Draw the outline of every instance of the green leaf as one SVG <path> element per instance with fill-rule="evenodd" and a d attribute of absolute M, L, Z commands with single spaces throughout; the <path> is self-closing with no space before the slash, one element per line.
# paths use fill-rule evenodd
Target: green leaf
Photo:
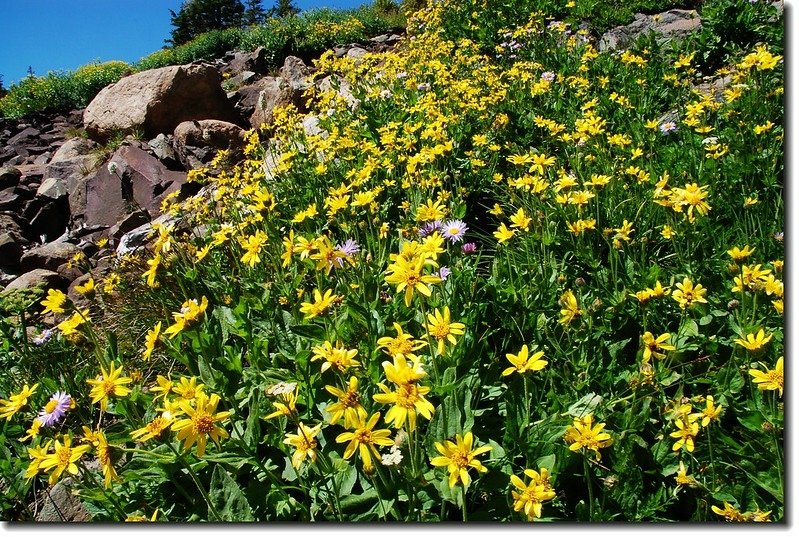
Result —
<path fill-rule="evenodd" d="M 213 472 L 210 486 L 209 495 L 211 502 L 216 508 L 223 521 L 238 522 L 253 521 L 254 517 L 250 506 L 245 495 L 242 490 L 236 482 L 221 465 L 216 465 Z"/>
<path fill-rule="evenodd" d="M 609 344 L 607 348 L 611 359 L 616 360 L 620 351 L 624 349 L 624 347 L 631 341 L 631 337 L 623 340 Z"/>
<path fill-rule="evenodd" d="M 321 326 L 314 324 L 310 324 L 308 325 L 299 325 L 291 326 L 289 329 L 293 334 L 315 340 L 322 341 L 326 339 L 325 329 Z"/>
<path fill-rule="evenodd" d="M 568 408 L 567 414 L 576 417 L 583 417 L 594 412 L 596 408 L 602 401 L 603 397 L 592 392 L 584 396 L 579 400 Z"/>

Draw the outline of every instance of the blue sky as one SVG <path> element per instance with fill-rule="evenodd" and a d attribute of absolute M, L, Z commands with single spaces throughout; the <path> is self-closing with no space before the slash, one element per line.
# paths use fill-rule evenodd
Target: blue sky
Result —
<path fill-rule="evenodd" d="M 0 72 L 5 88 L 25 76 L 30 65 L 36 75 L 43 75 L 50 71 L 71 70 L 90 62 L 117 60 L 133 62 L 163 47 L 171 29 L 169 8 L 178 12 L 183 0 L 0 0 Z M 293 0 L 302 11 L 320 7 L 327 7 L 339 9 L 356 7 L 372 0 Z M 275 0 L 263 0 L 262 4 L 266 10 L 275 4 Z"/>

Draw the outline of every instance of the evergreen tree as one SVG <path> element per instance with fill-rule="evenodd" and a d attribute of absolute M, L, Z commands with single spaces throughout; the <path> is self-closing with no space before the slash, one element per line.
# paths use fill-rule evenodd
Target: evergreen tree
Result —
<path fill-rule="evenodd" d="M 246 0 L 246 7 L 244 17 L 244 21 L 245 25 L 259 25 L 263 23 L 268 16 L 266 11 L 262 6 L 262 0 Z"/>
<path fill-rule="evenodd" d="M 300 10 L 294 5 L 292 0 L 277 0 L 277 1 L 274 7 L 270 9 L 269 14 L 274 17 L 285 17 L 298 14 Z"/>
<path fill-rule="evenodd" d="M 185 0 L 178 14 L 171 10 L 171 23 L 174 27 L 171 33 L 171 37 L 166 43 L 175 46 L 185 43 L 202 33 L 209 31 L 241 26 L 244 20 L 245 9 L 240 0 Z"/>

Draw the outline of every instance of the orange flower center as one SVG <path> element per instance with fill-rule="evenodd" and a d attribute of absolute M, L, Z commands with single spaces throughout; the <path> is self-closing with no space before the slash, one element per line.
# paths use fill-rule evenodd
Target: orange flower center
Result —
<path fill-rule="evenodd" d="M 353 391 L 347 391 L 343 396 L 340 401 L 342 405 L 346 408 L 354 408 L 358 406 L 360 402 L 360 397 L 358 393 Z"/>
<path fill-rule="evenodd" d="M 102 389 L 106 395 L 107 396 L 114 395 L 116 389 L 116 385 L 114 381 L 109 379 L 107 379 L 103 381 Z"/>
<path fill-rule="evenodd" d="M 417 400 L 419 399 L 417 386 L 414 384 L 404 384 L 399 386 L 396 393 L 397 395 L 396 404 L 401 407 L 408 408 L 413 408 Z"/>
<path fill-rule="evenodd" d="M 214 420 L 212 416 L 206 413 L 199 413 L 194 416 L 193 420 L 195 429 L 199 433 L 211 433 L 214 429 Z"/>
<path fill-rule="evenodd" d="M 57 450 L 56 454 L 56 458 L 59 466 L 66 466 L 70 464 L 70 460 L 72 455 L 72 449 L 66 446 L 62 446 Z"/>

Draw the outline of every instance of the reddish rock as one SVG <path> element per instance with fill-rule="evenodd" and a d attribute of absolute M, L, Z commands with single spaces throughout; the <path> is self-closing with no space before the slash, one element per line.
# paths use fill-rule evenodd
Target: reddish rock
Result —
<path fill-rule="evenodd" d="M 84 199 L 80 201 L 80 192 L 74 195 L 70 194 L 70 205 L 74 217 L 79 210 L 82 215 L 84 224 L 89 227 L 98 226 L 112 226 L 128 212 L 128 205 L 123 194 L 123 183 L 119 175 L 110 172 L 107 166 L 101 166 L 96 172 L 83 181 L 79 181 L 74 187 L 83 191 Z M 83 207 L 79 206 L 83 200 Z"/>
<path fill-rule="evenodd" d="M 117 174 L 123 180 L 123 194 L 128 202 L 145 210 L 154 216 L 160 213 L 159 203 L 153 203 L 161 194 L 174 184 L 179 185 L 185 183 L 186 173 L 169 170 L 155 157 L 139 148 L 131 146 L 122 146 L 114 155 L 109 162 L 117 165 Z M 234 125 L 231 125 L 237 129 L 242 130 Z"/>

